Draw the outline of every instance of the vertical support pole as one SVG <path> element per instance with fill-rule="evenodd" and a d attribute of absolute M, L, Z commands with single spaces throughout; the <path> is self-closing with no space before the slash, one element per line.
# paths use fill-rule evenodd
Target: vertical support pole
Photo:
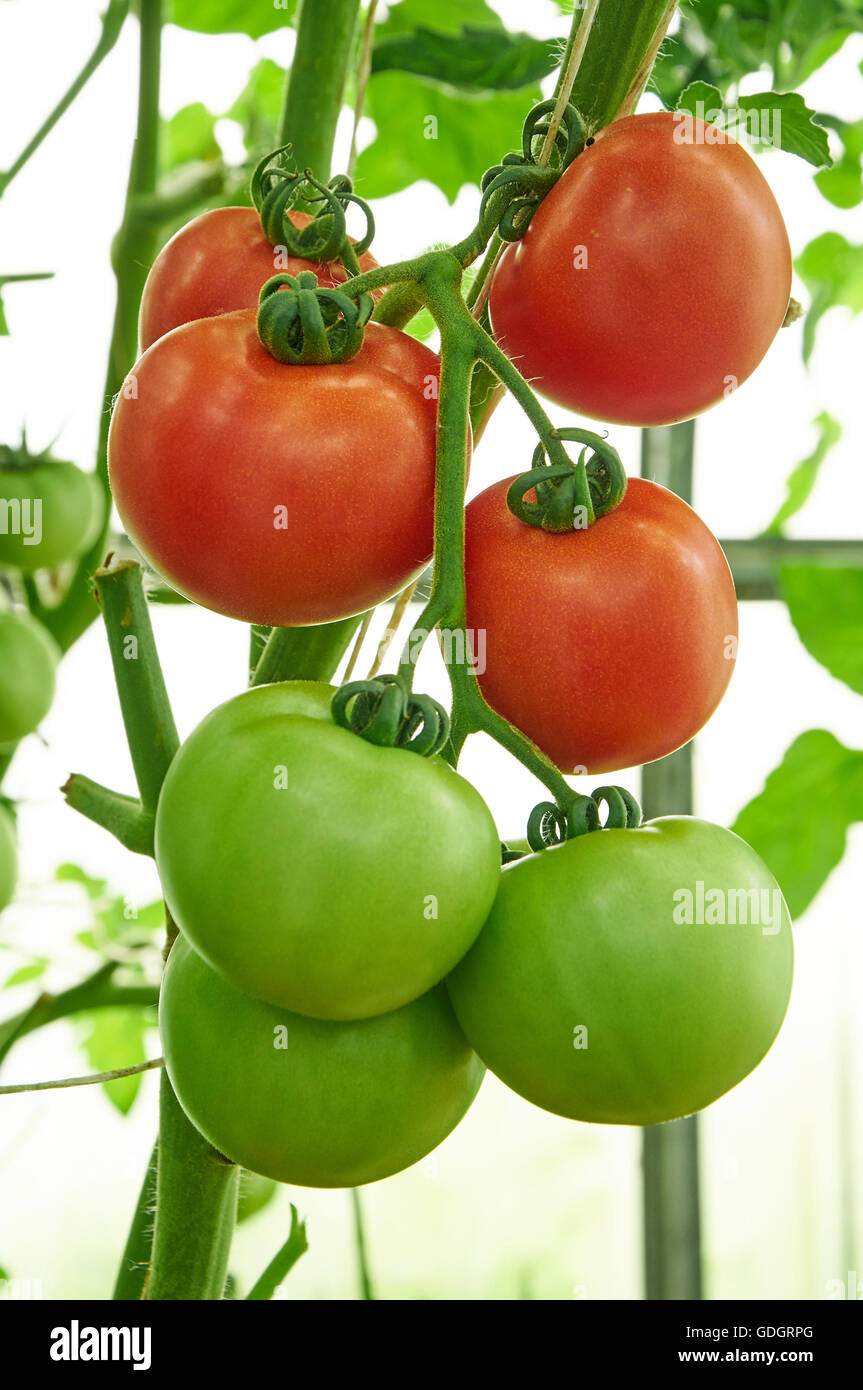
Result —
<path fill-rule="evenodd" d="M 701 1300 L 702 1287 L 697 1117 L 693 1116 L 666 1124 L 647 1127 L 642 1130 L 642 1170 L 644 1269 L 644 1295 L 647 1300 Z M 695 424 L 691 421 L 669 427 L 642 431 L 641 474 L 691 501 L 692 493 Z M 642 774 L 642 803 L 646 819 L 664 814 L 692 814 L 693 806 L 692 744 L 669 756 L 644 767 Z"/>

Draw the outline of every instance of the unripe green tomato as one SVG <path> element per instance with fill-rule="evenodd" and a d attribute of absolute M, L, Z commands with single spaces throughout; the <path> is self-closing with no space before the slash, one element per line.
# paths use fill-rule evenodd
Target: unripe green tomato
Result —
<path fill-rule="evenodd" d="M 244 1169 L 241 1173 L 238 1195 L 237 1218 L 238 1225 L 252 1218 L 267 1206 L 275 1197 L 279 1189 L 274 1180 Z"/>
<path fill-rule="evenodd" d="M 180 928 L 205 959 L 240 989 L 279 1006 L 317 1018 L 362 1019 L 400 1007 L 437 984 L 469 949 L 487 916 L 500 880 L 500 845 L 493 818 L 476 790 L 441 760 L 404 749 L 375 746 L 330 721 L 330 687 L 281 683 L 249 690 L 215 709 L 186 740 L 169 769 L 158 805 L 155 835 L 156 859 L 166 899 Z"/>
<path fill-rule="evenodd" d="M 14 567 L 26 572 L 53 567 L 80 554 L 97 536 L 104 509 L 101 491 L 94 475 L 86 474 L 72 463 L 38 458 L 24 465 L 5 463 L 0 456 L 0 566 Z"/>
<path fill-rule="evenodd" d="M 546 1110 L 583 1121 L 644 1125 L 670 1120 L 704 1108 L 742 1080 L 763 1058 L 779 1031 L 790 997 L 793 957 L 791 923 L 778 885 L 758 855 L 734 833 L 699 819 L 668 816 L 637 829 L 596 831 L 505 866 L 497 899 L 478 941 L 447 982 L 455 1012 L 468 1038 L 487 1066 L 515 1091 Z"/>
<path fill-rule="evenodd" d="M 48 630 L 27 612 L 10 611 L 0 612 L 0 746 L 15 742 L 36 729 L 50 708 L 54 697 L 56 668 L 60 657 L 59 648 Z"/>
<path fill-rule="evenodd" d="M 485 1070 L 460 1031 L 443 985 L 396 1011 L 355 1022 L 329 1022 L 296 1015 L 245 995 L 209 967 L 181 936 L 170 951 L 160 1001 L 160 1031 L 167 1069 L 174 1091 L 190 1120 L 216 1149 L 244 1167 L 280 1182 L 313 1187 L 347 1187 L 377 1181 L 412 1165 L 441 1143 L 467 1111 L 479 1088 Z"/>
<path fill-rule="evenodd" d="M 17 880 L 17 849 L 15 827 L 12 818 L 2 805 L 0 805 L 0 912 L 4 909 L 13 898 Z"/>

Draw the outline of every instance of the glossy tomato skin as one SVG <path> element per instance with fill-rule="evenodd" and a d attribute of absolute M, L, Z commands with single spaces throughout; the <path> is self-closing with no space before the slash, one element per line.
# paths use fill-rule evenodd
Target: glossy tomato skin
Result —
<path fill-rule="evenodd" d="M 694 818 L 667 816 L 635 830 L 600 830 L 505 866 L 497 901 L 475 946 L 448 981 L 451 1000 L 466 1036 L 490 1069 L 519 1094 L 551 1112 L 590 1122 L 647 1125 L 670 1120 L 706 1107 L 748 1075 L 770 1048 L 784 1018 L 791 990 L 793 955 L 791 924 L 777 883 L 755 852 L 730 831 Z"/>
<path fill-rule="evenodd" d="M 2 805 L 0 808 L 0 913 L 13 898 L 17 881 L 17 870 L 18 866 L 15 828 L 12 818 Z"/>
<path fill-rule="evenodd" d="M 612 123 L 570 166 L 536 212 L 523 239 L 507 250 L 494 277 L 488 304 L 495 336 L 522 373 L 548 398 L 581 414 L 609 422 L 645 426 L 669 424 L 696 415 L 720 401 L 754 372 L 781 326 L 789 302 L 792 266 L 787 232 L 771 190 L 750 154 L 730 137 L 690 117 L 687 127 L 676 112 L 638 114 Z"/>
<path fill-rule="evenodd" d="M 156 859 L 166 899 L 181 930 L 210 965 L 247 993 L 298 1013 L 329 1020 L 368 1017 L 401 1007 L 437 984 L 469 949 L 487 916 L 499 883 L 500 848 L 493 818 L 476 790 L 443 762 L 406 750 L 376 746 L 333 724 L 329 717 L 330 687 L 293 689 L 290 682 L 250 689 L 212 711 L 184 743 L 167 773 L 157 812 Z"/>
<path fill-rule="evenodd" d="M 0 564 L 29 572 L 42 568 L 52 568 L 80 554 L 97 534 L 104 512 L 104 501 L 94 475 L 86 474 L 70 462 L 34 459 L 31 466 L 0 466 L 0 496 L 6 502 L 17 503 L 27 524 L 19 530 L 0 533 Z"/>
<path fill-rule="evenodd" d="M 339 261 L 323 264 L 278 253 L 264 235 L 257 212 L 251 207 L 225 207 L 205 212 L 181 228 L 160 251 L 149 272 L 142 296 L 139 324 L 139 334 L 142 352 L 168 331 L 193 320 L 243 309 L 257 308 L 260 289 L 267 280 L 279 273 L 295 275 L 306 269 L 316 273 L 320 285 L 329 287 L 343 283 L 349 276 Z M 289 215 L 297 227 L 304 227 L 312 220 L 308 214 L 292 211 Z M 367 251 L 358 260 L 363 271 L 377 267 L 376 259 Z"/>
<path fill-rule="evenodd" d="M 464 1116 L 479 1088 L 485 1070 L 458 1027 L 443 985 L 399 1010 L 358 1022 L 323 1022 L 287 1012 L 244 995 L 211 969 L 180 936 L 170 952 L 160 1000 L 160 1030 L 169 1078 L 189 1119 L 220 1152 L 252 1171 L 281 1182 L 312 1187 L 349 1187 L 376 1181 L 412 1165 L 438 1145 Z"/>
<path fill-rule="evenodd" d="M 372 608 L 418 576 L 432 555 L 438 359 L 427 347 L 394 328 L 369 323 L 360 353 L 348 363 L 323 366 L 284 366 L 259 343 L 252 310 L 189 322 L 155 343 L 136 364 L 117 400 L 109 435 L 109 467 L 114 498 L 130 537 L 169 584 L 201 605 L 246 622 L 297 626 L 334 621 Z"/>
<path fill-rule="evenodd" d="M 527 735 L 564 771 L 606 772 L 658 759 L 690 740 L 717 708 L 731 677 L 736 652 L 737 606 L 732 577 L 719 543 L 695 512 L 670 491 L 641 478 L 630 478 L 622 504 L 587 528 L 554 535 L 524 524 L 508 511 L 505 497 L 511 479 L 496 483 L 467 505 L 465 566 L 468 628 L 485 636 L 485 669 L 477 678 L 490 705 Z"/>
<path fill-rule="evenodd" d="M 59 648 L 50 633 L 31 614 L 15 611 L 0 612 L 0 746 L 13 743 L 35 730 L 49 711 L 54 697 L 56 668 L 60 657 Z"/>

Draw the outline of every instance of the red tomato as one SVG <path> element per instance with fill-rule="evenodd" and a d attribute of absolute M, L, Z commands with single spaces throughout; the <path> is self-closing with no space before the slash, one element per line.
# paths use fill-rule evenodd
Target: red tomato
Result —
<path fill-rule="evenodd" d="M 661 425 L 689 418 L 722 400 L 754 371 L 781 326 L 789 301 L 792 266 L 787 232 L 773 194 L 752 157 L 728 135 L 691 117 L 686 125 L 678 113 L 660 112 L 627 117 L 604 129 L 566 171 L 537 210 L 523 239 L 505 251 L 490 291 L 490 314 L 495 336 L 522 373 L 548 398 L 581 414 L 610 422 L 644 426 Z"/>
<path fill-rule="evenodd" d="M 325 265 L 278 253 L 264 235 L 257 212 L 252 207 L 227 207 L 209 211 L 194 219 L 176 233 L 161 250 L 149 272 L 142 296 L 139 324 L 142 351 L 173 328 L 196 319 L 257 306 L 260 287 L 276 273 L 297 274 L 305 269 L 316 272 L 320 284 L 330 287 L 344 282 L 349 277 L 339 261 Z M 361 269 L 370 270 L 379 264 L 369 251 L 359 257 Z M 296 227 L 304 227 L 312 220 L 309 215 L 293 211 L 289 214 Z"/>
<path fill-rule="evenodd" d="M 186 323 L 154 344 L 133 368 L 117 400 L 109 436 L 109 470 L 115 501 L 130 537 L 167 582 L 198 603 L 246 622 L 293 626 L 334 621 L 379 604 L 417 576 L 431 557 L 439 358 L 423 344 L 394 328 L 370 323 L 361 352 L 349 362 L 323 366 L 286 366 L 274 360 L 257 339 L 254 310 Z"/>
<path fill-rule="evenodd" d="M 467 624 L 475 632 L 474 649 L 486 662 L 478 661 L 479 684 L 490 705 L 535 742 L 564 771 L 604 772 L 641 764 L 667 755 L 693 737 L 716 709 L 730 680 L 736 648 L 737 606 L 731 573 L 718 542 L 696 513 L 673 493 L 647 480 L 632 478 L 620 506 L 585 529 L 555 535 L 522 523 L 506 508 L 506 494 L 511 479 L 494 484 L 467 506 L 466 553 Z"/>

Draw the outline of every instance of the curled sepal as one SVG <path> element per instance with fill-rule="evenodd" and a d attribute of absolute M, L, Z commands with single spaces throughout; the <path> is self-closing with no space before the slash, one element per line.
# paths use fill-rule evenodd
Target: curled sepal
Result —
<path fill-rule="evenodd" d="M 526 857 L 527 851 L 515 849 L 511 849 L 503 842 L 501 842 L 501 862 L 502 866 L 516 861 L 522 858 Z"/>
<path fill-rule="evenodd" d="M 590 796 L 575 795 L 565 810 L 553 802 L 541 802 L 532 811 L 528 822 L 527 837 L 532 850 L 538 851 L 593 832 L 611 829 L 636 829 L 642 824 L 642 811 L 636 799 L 626 788 L 615 786 L 603 786 L 594 790 Z M 604 825 L 601 818 L 602 803 L 608 808 Z"/>
<path fill-rule="evenodd" d="M 298 276 L 279 274 L 267 281 L 260 291 L 257 324 L 258 335 L 263 345 L 278 361 L 292 365 L 322 365 L 348 361 L 358 353 L 363 343 L 363 330 L 371 315 L 375 303 L 370 295 L 360 295 L 356 301 L 337 288 L 319 287 L 315 273 L 303 270 Z"/>
<path fill-rule="evenodd" d="M 331 711 L 334 722 L 376 745 L 408 749 L 428 758 L 440 752 L 449 738 L 450 722 L 446 710 L 436 701 L 427 695 L 413 694 L 405 680 L 397 675 L 380 675 L 372 679 L 349 682 L 334 694 L 331 704 Z"/>
<path fill-rule="evenodd" d="M 534 807 L 528 820 L 527 835 L 528 842 L 534 851 L 538 851 L 600 828 L 599 809 L 591 797 L 573 794 L 573 799 L 565 811 L 554 802 L 543 802 Z"/>
<path fill-rule="evenodd" d="M 635 796 L 623 787 L 611 785 L 597 788 L 591 794 L 591 798 L 598 807 L 603 803 L 607 806 L 607 815 L 603 828 L 608 829 L 627 829 L 638 828 L 642 822 L 642 810 Z"/>
<path fill-rule="evenodd" d="M 251 180 L 251 195 L 265 234 L 274 246 L 284 245 L 289 254 L 319 263 L 325 263 L 348 256 L 351 271 L 355 270 L 355 258 L 369 248 L 374 235 L 374 219 L 369 205 L 353 191 L 351 180 L 345 175 L 338 175 L 325 184 L 317 180 L 309 169 L 299 172 L 287 166 L 288 145 L 274 151 L 258 164 Z M 347 238 L 346 211 L 351 202 L 363 211 L 366 231 L 352 243 Z M 297 203 L 313 210 L 311 220 L 300 228 L 286 215 Z"/>
<path fill-rule="evenodd" d="M 586 145 L 586 132 L 583 118 L 571 103 L 565 107 L 548 157 L 540 163 L 556 102 L 551 99 L 538 104 L 527 114 L 522 133 L 522 151 L 506 154 L 499 164 L 485 171 L 481 185 L 480 229 L 486 238 L 496 229 L 503 240 L 513 242 L 523 236 L 536 209 L 561 174 Z"/>
<path fill-rule="evenodd" d="M 610 511 L 622 501 L 626 488 L 626 474 L 617 451 L 604 439 L 595 433 L 577 428 L 554 430 L 555 440 L 580 442 L 584 445 L 577 463 L 548 463 L 544 445 L 540 442 L 534 451 L 531 469 L 514 480 L 507 492 L 507 505 L 512 513 L 527 524 L 558 533 L 584 528 L 594 520 Z M 583 501 L 584 493 L 582 478 L 586 480 L 591 507 L 589 513 Z M 535 501 L 528 500 L 527 495 L 532 489 Z"/>

